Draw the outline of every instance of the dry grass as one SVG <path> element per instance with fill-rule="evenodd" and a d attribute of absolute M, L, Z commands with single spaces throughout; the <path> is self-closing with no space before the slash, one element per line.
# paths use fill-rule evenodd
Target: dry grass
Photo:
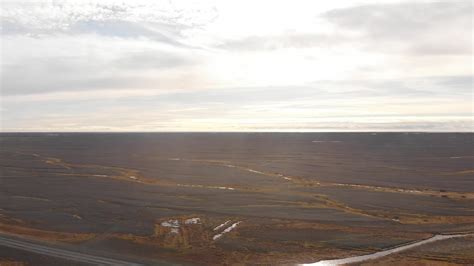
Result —
<path fill-rule="evenodd" d="M 69 242 L 73 243 L 86 241 L 94 238 L 97 235 L 90 233 L 76 233 L 62 232 L 50 231 L 32 228 L 27 227 L 23 225 L 15 225 L 0 223 L 0 232 L 7 234 L 11 234 L 25 236 L 47 241 L 60 242 Z"/>

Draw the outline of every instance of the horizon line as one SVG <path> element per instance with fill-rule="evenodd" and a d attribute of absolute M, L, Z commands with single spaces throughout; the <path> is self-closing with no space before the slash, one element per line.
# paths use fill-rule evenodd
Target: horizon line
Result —
<path fill-rule="evenodd" d="M 89 133 L 104 134 L 111 133 L 115 134 L 126 133 L 214 133 L 278 133 L 470 133 L 474 133 L 474 131 L 442 131 L 432 130 L 428 131 L 418 130 L 409 131 L 385 130 L 347 130 L 333 131 L 327 130 L 329 131 L 0 131 L 0 134 L 20 134 L 24 133 L 26 134 L 30 133 L 49 134 L 56 134 L 79 133 Z"/>

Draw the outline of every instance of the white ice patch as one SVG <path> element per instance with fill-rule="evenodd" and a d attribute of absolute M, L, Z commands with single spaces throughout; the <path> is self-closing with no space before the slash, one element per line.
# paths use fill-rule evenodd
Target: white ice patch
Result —
<path fill-rule="evenodd" d="M 138 178 L 135 176 L 129 176 L 130 179 L 132 179 L 136 180 Z"/>
<path fill-rule="evenodd" d="M 422 193 L 422 191 L 416 190 L 409 190 L 399 189 L 399 191 L 402 191 L 410 193 Z"/>
<path fill-rule="evenodd" d="M 292 178 L 291 178 L 279 173 L 276 174 L 276 175 L 286 180 L 292 180 Z"/>
<path fill-rule="evenodd" d="M 203 185 L 199 185 L 185 184 L 177 184 L 177 186 L 188 187 L 196 187 L 201 188 L 205 187 Z"/>
<path fill-rule="evenodd" d="M 215 231 L 219 230 L 230 222 L 230 220 L 227 220 L 227 221 L 221 224 L 213 229 Z"/>
<path fill-rule="evenodd" d="M 199 224 L 201 223 L 200 218 L 189 218 L 191 219 L 186 219 L 184 223 L 187 224 Z"/>
<path fill-rule="evenodd" d="M 182 159 L 179 158 L 170 158 L 167 160 L 178 161 Z"/>
<path fill-rule="evenodd" d="M 107 177 L 107 175 L 99 174 L 94 175 L 92 176 L 99 177 Z"/>
<path fill-rule="evenodd" d="M 215 186 L 205 186 L 201 185 L 187 184 L 177 184 L 177 186 L 186 187 L 202 188 L 213 189 L 230 190 L 234 190 L 236 189 L 231 187 Z"/>
<path fill-rule="evenodd" d="M 213 240 L 216 240 L 223 236 L 225 234 L 230 232 L 235 228 L 236 228 L 239 223 L 241 223 L 241 221 L 237 222 L 233 224 L 224 230 L 223 229 L 222 233 L 218 234 L 213 236 Z"/>
<path fill-rule="evenodd" d="M 214 188 L 226 190 L 235 190 L 235 188 L 229 187 L 211 187 L 209 188 Z"/>
<path fill-rule="evenodd" d="M 265 174 L 263 172 L 251 169 L 246 169 L 250 172 L 261 174 Z"/>
<path fill-rule="evenodd" d="M 179 229 L 177 228 L 171 228 L 170 233 L 173 234 L 179 234 Z"/>
<path fill-rule="evenodd" d="M 179 221 L 177 220 L 172 220 L 174 219 L 166 221 L 165 221 L 161 223 L 161 226 L 166 227 L 180 228 L 179 227 Z"/>

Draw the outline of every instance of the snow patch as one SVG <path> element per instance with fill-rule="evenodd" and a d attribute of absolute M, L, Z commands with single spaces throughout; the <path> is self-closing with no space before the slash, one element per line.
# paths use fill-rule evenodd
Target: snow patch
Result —
<path fill-rule="evenodd" d="M 202 188 L 213 189 L 231 190 L 235 190 L 236 189 L 231 187 L 217 186 L 206 186 L 202 185 L 186 184 L 177 184 L 177 186 L 186 187 Z"/>
<path fill-rule="evenodd" d="M 282 178 L 286 180 L 292 180 L 292 178 L 291 178 L 279 173 L 276 173 L 277 176 Z"/>
<path fill-rule="evenodd" d="M 184 223 L 187 224 L 199 224 L 201 223 L 200 218 L 189 218 L 191 219 L 186 219 Z"/>
<path fill-rule="evenodd" d="M 203 185 L 199 185 L 185 184 L 177 184 L 177 186 L 188 187 L 193 187 L 204 188 L 204 187 Z"/>
<path fill-rule="evenodd" d="M 228 187 L 211 187 L 209 188 L 214 188 L 228 190 L 236 190 L 234 188 Z"/>
<path fill-rule="evenodd" d="M 179 222 L 178 220 L 170 219 L 172 220 L 165 221 L 161 223 L 161 226 L 166 227 L 179 228 L 180 226 L 179 227 Z"/>
<path fill-rule="evenodd" d="M 227 220 L 227 221 L 214 228 L 213 230 L 216 231 L 220 229 L 226 225 L 231 221 L 229 220 Z"/>
<path fill-rule="evenodd" d="M 238 224 L 242 222 L 240 221 L 238 222 L 237 222 L 233 224 L 224 230 L 223 229 L 222 233 L 218 234 L 213 236 L 213 240 L 216 240 L 220 238 L 225 234 L 230 232 L 237 227 Z"/>
<path fill-rule="evenodd" d="M 251 169 L 246 169 L 250 172 L 251 172 L 259 174 L 265 174 L 263 172 Z"/>

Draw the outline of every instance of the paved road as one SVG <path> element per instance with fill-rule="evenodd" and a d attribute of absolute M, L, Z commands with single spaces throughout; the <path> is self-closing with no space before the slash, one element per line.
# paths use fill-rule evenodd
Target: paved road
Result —
<path fill-rule="evenodd" d="M 91 255 L 50 247 L 32 243 L 30 242 L 14 239 L 9 238 L 0 236 L 0 246 L 4 246 L 23 250 L 40 254 L 59 258 L 69 260 L 92 264 L 93 265 L 126 265 L 137 266 L 141 264 L 133 263 Z"/>
<path fill-rule="evenodd" d="M 306 264 L 302 264 L 305 265 L 317 266 L 338 265 L 343 265 L 362 262 L 364 261 L 371 260 L 383 257 L 391 254 L 400 252 L 409 249 L 422 245 L 429 243 L 447 239 L 471 236 L 474 236 L 474 234 L 469 233 L 467 234 L 441 235 L 436 235 L 430 238 L 409 244 L 378 252 L 371 254 L 340 259 L 329 260 L 325 260 L 314 263 Z"/>

